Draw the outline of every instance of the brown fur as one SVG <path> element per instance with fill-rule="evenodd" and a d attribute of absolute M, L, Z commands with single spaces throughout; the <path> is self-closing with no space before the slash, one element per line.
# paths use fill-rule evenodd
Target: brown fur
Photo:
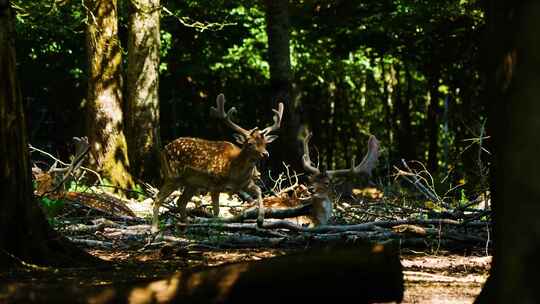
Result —
<path fill-rule="evenodd" d="M 259 174 L 255 166 L 257 161 L 262 158 L 268 156 L 266 145 L 276 139 L 278 136 L 268 134 L 279 129 L 284 107 L 281 102 L 274 112 L 274 124 L 262 130 L 256 128 L 249 131 L 240 127 L 230 120 L 230 115 L 235 109 L 231 108 L 226 114 L 224 109 L 225 97 L 221 93 L 216 100 L 216 108 L 211 108 L 211 113 L 222 120 L 237 133 L 235 137 L 242 146 L 240 148 L 229 142 L 223 141 L 213 141 L 196 138 L 185 137 L 176 139 L 165 147 L 161 155 L 161 161 L 164 183 L 160 190 L 154 203 L 152 231 L 157 231 L 159 207 L 170 194 L 181 186 L 184 186 L 184 190 L 177 204 L 180 211 L 181 218 L 185 220 L 186 214 L 185 209 L 187 203 L 196 192 L 201 189 L 211 192 L 214 215 L 219 216 L 219 192 L 236 192 L 240 190 L 245 190 L 256 195 L 259 203 L 259 207 L 257 223 L 262 226 L 264 215 L 261 190 L 254 182 L 258 178 Z"/>
<path fill-rule="evenodd" d="M 230 142 L 222 141 L 212 141 L 196 138 L 179 138 L 165 146 L 161 156 L 164 179 L 164 183 L 154 204 L 154 216 L 153 229 L 157 231 L 157 214 L 159 206 L 172 192 L 184 185 L 184 191 L 178 202 L 181 218 L 185 219 L 186 215 L 185 210 L 186 204 L 198 190 L 211 191 L 214 215 L 219 216 L 219 192 L 234 192 L 244 189 L 254 193 L 260 198 L 260 188 L 255 185 L 256 172 L 255 163 L 267 150 L 259 151 L 246 142 L 241 149 Z"/>

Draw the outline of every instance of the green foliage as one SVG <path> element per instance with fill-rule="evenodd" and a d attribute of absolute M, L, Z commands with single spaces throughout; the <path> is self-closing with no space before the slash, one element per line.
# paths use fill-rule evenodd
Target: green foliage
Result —
<path fill-rule="evenodd" d="M 321 161 L 328 169 L 348 167 L 354 157 L 359 161 L 364 151 L 368 134 L 374 134 L 381 140 L 384 157 L 390 169 L 403 158 L 426 162 L 430 145 L 436 144 L 437 168 L 430 168 L 436 180 L 446 176 L 451 167 L 453 172 L 446 184 L 454 184 L 466 176 L 467 186 L 472 188 L 482 180 L 470 170 L 478 155 L 466 150 L 466 139 L 475 137 L 475 127 L 484 115 L 484 105 L 478 100 L 483 85 L 480 81 L 478 50 L 484 24 L 484 14 L 477 0 L 387 0 L 383 1 L 290 2 L 292 82 L 302 121 L 315 131 L 312 143 L 322 157 Z M 161 129 L 164 144 L 178 136 L 230 139 L 230 135 L 209 118 L 208 109 L 217 94 L 223 92 L 227 97 L 227 103 L 238 108 L 238 123 L 250 127 L 267 123 L 270 119 L 267 109 L 270 93 L 265 10 L 261 2 L 199 0 L 195 1 L 161 1 L 170 13 L 162 13 L 160 75 Z M 86 76 L 86 55 L 84 34 L 86 15 L 81 2 L 29 1 L 17 0 L 17 50 L 24 97 L 31 102 L 31 141 L 50 141 L 50 134 L 56 134 L 55 142 L 65 142 L 71 137 L 84 133 L 81 107 L 84 103 Z M 179 16 L 193 22 L 231 24 L 222 28 L 202 31 L 179 22 Z M 120 5 L 120 40 L 125 40 L 127 9 Z M 434 91 L 439 95 L 434 107 L 435 127 L 429 126 L 429 104 Z M 435 128 L 437 138 L 430 138 L 429 128 Z M 52 129 L 44 123 L 50 121 L 56 122 Z"/>
<path fill-rule="evenodd" d="M 66 203 L 62 200 L 58 200 L 50 199 L 47 197 L 43 197 L 39 199 L 39 200 L 48 218 L 53 218 L 58 215 L 59 215 L 61 211 L 65 204 Z"/>
<path fill-rule="evenodd" d="M 146 199 L 146 194 L 145 196 L 144 191 L 141 185 L 139 184 L 135 184 L 131 192 L 136 200 L 141 201 L 145 199 Z"/>
<path fill-rule="evenodd" d="M 261 74 L 264 78 L 269 79 L 269 67 L 268 63 L 263 57 L 266 51 L 268 40 L 265 27 L 265 13 L 259 7 L 246 7 L 241 5 L 231 10 L 230 14 L 236 19 L 243 20 L 237 25 L 246 29 L 250 35 L 245 38 L 238 44 L 236 44 L 229 48 L 226 55 L 222 57 L 222 61 L 217 62 L 209 68 L 214 71 L 223 71 L 235 75 L 242 75 L 244 69 L 248 69 L 257 73 Z"/>
<path fill-rule="evenodd" d="M 470 202 L 465 193 L 465 191 L 466 190 L 462 189 L 460 191 L 459 206 L 464 206 L 468 204 Z"/>
<path fill-rule="evenodd" d="M 171 33 L 161 29 L 160 34 L 161 44 L 160 49 L 160 53 L 161 57 L 166 57 L 171 49 L 172 45 L 172 35 Z M 166 62 L 160 62 L 159 70 L 160 74 L 164 73 L 168 68 L 168 63 Z"/>

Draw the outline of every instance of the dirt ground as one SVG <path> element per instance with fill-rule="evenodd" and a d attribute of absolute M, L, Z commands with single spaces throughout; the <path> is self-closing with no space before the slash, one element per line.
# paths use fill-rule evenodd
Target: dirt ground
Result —
<path fill-rule="evenodd" d="M 491 256 L 484 256 L 477 254 L 467 255 L 444 252 L 436 254 L 431 254 L 406 250 L 401 257 L 404 269 L 405 287 L 405 296 L 402 303 L 431 303 L 435 304 L 452 303 L 472 303 L 481 290 L 483 284 L 487 278 L 491 261 Z M 284 250 L 262 250 L 245 249 L 241 250 L 209 251 L 189 252 L 183 257 L 170 257 L 170 262 L 175 263 L 188 264 L 193 267 L 202 266 L 216 266 L 224 263 L 257 260 L 288 253 Z M 135 260 L 160 263 L 163 253 L 156 253 L 152 255 L 144 255 L 132 254 L 131 258 Z M 108 260 L 123 260 L 123 254 L 111 254 L 104 252 L 95 251 L 92 253 Z"/>
<path fill-rule="evenodd" d="M 92 254 L 106 260 L 113 262 L 117 271 L 103 271 L 92 269 L 66 269 L 32 270 L 0 274 L 0 282 L 4 281 L 5 285 L 0 283 L 0 303 L 9 303 L 8 299 L 16 290 L 23 291 L 30 298 L 39 299 L 39 293 L 50 286 L 76 282 L 79 287 L 88 286 L 101 286 L 113 283 L 131 282 L 135 279 L 143 279 L 162 278 L 178 269 L 183 269 L 214 266 L 225 263 L 258 260 L 280 255 L 287 254 L 287 250 L 269 249 L 200 250 L 178 251 L 166 247 L 159 250 L 149 252 L 90 250 Z M 487 278 L 491 257 L 478 254 L 465 255 L 445 252 L 440 252 L 436 255 L 407 250 L 402 253 L 402 264 L 404 268 L 405 286 L 405 295 L 403 303 L 472 303 L 474 299 L 479 293 L 483 284 Z"/>
<path fill-rule="evenodd" d="M 431 303 L 435 304 L 450 303 L 472 303 L 477 295 L 479 294 L 483 284 L 487 278 L 491 261 L 491 256 L 447 254 L 432 255 L 419 253 L 407 253 L 402 256 L 402 265 L 404 266 L 405 286 L 405 297 L 403 303 Z"/>
<path fill-rule="evenodd" d="M 67 290 L 74 294 L 85 294 L 94 287 L 99 287 L 145 281 L 152 281 L 165 278 L 178 271 L 200 269 L 229 263 L 259 260 L 290 253 L 305 245 L 300 244 L 293 248 L 281 249 L 255 248 L 233 249 L 220 249 L 212 243 L 196 242 L 187 242 L 181 248 L 168 245 L 143 249 L 149 225 L 134 225 L 117 231 L 112 228 L 104 228 L 96 232 L 92 231 L 80 238 L 110 244 L 111 247 L 99 247 L 89 244 L 81 246 L 94 246 L 86 251 L 111 263 L 102 269 L 90 268 L 82 268 L 60 269 L 35 267 L 31 265 L 23 270 L 0 273 L 0 304 L 11 303 L 13 298 L 22 299 L 16 303 L 50 303 L 43 301 L 43 293 L 52 291 L 62 296 Z M 403 248 L 400 253 L 404 272 L 405 286 L 404 303 L 472 303 L 479 293 L 488 275 L 491 259 L 480 248 L 472 246 L 468 253 L 446 251 L 442 248 L 434 253 L 430 251 L 415 251 Z M 150 207 L 146 205 L 141 216 L 148 216 Z M 60 303 L 71 303 L 62 297 Z M 97 298 L 93 303 L 102 303 Z"/>

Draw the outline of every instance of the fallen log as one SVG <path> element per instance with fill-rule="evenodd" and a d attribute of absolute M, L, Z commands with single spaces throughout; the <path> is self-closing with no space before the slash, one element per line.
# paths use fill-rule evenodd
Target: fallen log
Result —
<path fill-rule="evenodd" d="M 288 208 L 265 208 L 265 218 L 282 219 L 295 217 L 310 214 L 311 207 L 311 203 L 307 203 L 296 207 Z M 247 209 L 234 217 L 222 218 L 218 221 L 225 222 L 241 222 L 250 219 L 256 219 L 258 215 L 258 208 L 254 207 Z"/>
<path fill-rule="evenodd" d="M 69 237 L 66 238 L 70 240 L 70 241 L 76 244 L 92 247 L 107 248 L 109 249 L 113 247 L 113 243 L 112 242 L 108 242 L 95 240 L 85 239 L 81 239 Z"/>
<path fill-rule="evenodd" d="M 403 271 L 396 248 L 391 245 L 382 245 L 352 244 L 345 246 L 313 249 L 308 251 L 261 260 L 224 265 L 196 271 L 185 271 L 157 280 L 147 280 L 136 282 L 119 283 L 107 286 L 94 286 L 87 288 L 64 286 L 44 286 L 37 298 L 42 302 L 73 303 L 74 299 L 81 303 L 88 302 L 91 298 L 93 303 L 180 303 L 276 303 L 297 301 L 302 302 L 322 301 L 356 303 L 391 302 L 402 302 L 404 289 Z M 19 287 L 5 298 L 11 303 L 26 303 L 37 294 L 24 293 Z"/>

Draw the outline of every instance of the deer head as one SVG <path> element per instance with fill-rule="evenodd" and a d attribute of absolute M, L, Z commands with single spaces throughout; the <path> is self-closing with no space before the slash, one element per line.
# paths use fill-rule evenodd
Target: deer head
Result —
<path fill-rule="evenodd" d="M 238 143 L 242 146 L 242 150 L 247 151 L 249 155 L 253 155 L 257 158 L 269 157 L 269 153 L 266 149 L 266 145 L 274 141 L 277 137 L 277 135 L 270 135 L 270 133 L 279 130 L 283 114 L 284 107 L 283 103 L 279 103 L 278 109 L 273 109 L 274 115 L 273 119 L 274 123 L 271 125 L 261 130 L 257 127 L 250 130 L 246 130 L 235 123 L 231 120 L 231 115 L 235 113 L 236 109 L 233 107 L 226 112 L 224 108 L 225 98 L 223 94 L 219 94 L 216 100 L 216 107 L 211 107 L 211 114 L 215 117 L 219 118 L 225 122 L 228 126 L 236 132 L 233 136 Z"/>
<path fill-rule="evenodd" d="M 357 166 L 355 166 L 355 162 L 353 157 L 352 165 L 350 169 L 326 170 L 321 170 L 317 167 L 313 165 L 309 155 L 309 140 L 312 135 L 309 130 L 303 141 L 303 152 L 304 152 L 302 160 L 304 169 L 310 173 L 314 177 L 327 177 L 327 185 L 330 178 L 345 176 L 349 176 L 363 174 L 371 175 L 372 170 L 374 169 L 377 163 L 379 155 L 379 142 L 375 136 L 371 135 L 368 140 L 368 150 L 361 163 Z"/>
<path fill-rule="evenodd" d="M 326 225 L 332 215 L 333 205 L 332 201 L 329 197 L 331 179 L 335 177 L 356 175 L 364 173 L 370 175 L 377 162 L 379 154 L 379 142 L 372 134 L 368 141 L 368 150 L 362 162 L 357 166 L 354 165 L 354 158 L 351 169 L 327 170 L 321 170 L 316 166 L 313 165 L 309 155 L 309 140 L 312 134 L 308 132 L 303 141 L 303 155 L 302 160 L 304 169 L 310 173 L 309 184 L 313 191 L 311 199 L 312 207 L 312 212 L 311 216 L 315 225 Z"/>

